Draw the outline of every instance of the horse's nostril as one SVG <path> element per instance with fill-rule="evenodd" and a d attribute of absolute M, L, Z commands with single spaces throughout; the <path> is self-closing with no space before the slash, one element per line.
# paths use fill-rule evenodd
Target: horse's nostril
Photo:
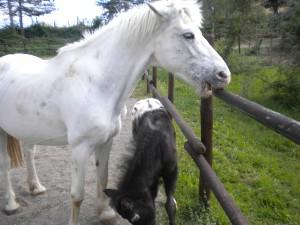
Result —
<path fill-rule="evenodd" d="M 224 80 L 228 79 L 228 75 L 223 71 L 220 71 L 217 75 L 218 78 L 222 80 Z"/>

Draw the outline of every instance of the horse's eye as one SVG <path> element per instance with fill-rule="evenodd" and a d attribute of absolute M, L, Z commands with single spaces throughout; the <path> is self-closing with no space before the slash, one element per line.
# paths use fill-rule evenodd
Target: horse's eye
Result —
<path fill-rule="evenodd" d="M 191 32 L 187 32 L 183 34 L 183 37 L 186 39 L 194 39 L 195 37 L 193 33 Z"/>

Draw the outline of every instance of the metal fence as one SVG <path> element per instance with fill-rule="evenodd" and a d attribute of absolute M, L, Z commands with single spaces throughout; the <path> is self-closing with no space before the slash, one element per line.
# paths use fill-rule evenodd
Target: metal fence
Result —
<path fill-rule="evenodd" d="M 216 175 L 212 168 L 212 146 L 213 114 L 213 97 L 201 98 L 200 114 L 201 118 L 201 140 L 195 135 L 193 131 L 182 118 L 181 116 L 172 103 L 174 99 L 174 76 L 169 73 L 168 84 L 168 97 L 162 96 L 156 88 L 157 84 L 157 68 L 153 67 L 152 74 L 152 79 L 147 78 L 147 90 L 151 91 L 155 97 L 159 99 L 165 107 L 179 127 L 187 140 L 184 147 L 187 152 L 192 158 L 200 171 L 199 190 L 199 199 L 207 206 L 210 196 L 210 192 L 212 191 L 233 225 L 246 225 L 250 224 L 247 219 L 242 213 L 226 190 L 224 186 Z M 239 96 L 223 90 L 213 91 L 214 95 L 229 105 L 234 107 L 252 118 L 282 135 L 299 144 L 300 144 L 300 123 L 297 121 L 289 118 Z"/>

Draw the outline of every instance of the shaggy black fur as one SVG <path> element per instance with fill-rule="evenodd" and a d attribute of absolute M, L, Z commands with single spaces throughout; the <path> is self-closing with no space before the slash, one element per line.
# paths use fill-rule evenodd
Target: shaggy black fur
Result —
<path fill-rule="evenodd" d="M 155 199 L 157 195 L 160 177 L 162 177 L 167 198 L 166 207 L 170 225 L 175 225 L 175 219 L 176 205 L 173 196 L 175 190 L 177 175 L 177 160 L 175 142 L 175 132 L 167 112 L 163 110 L 155 110 L 144 113 L 141 118 L 133 120 L 133 145 L 135 149 L 135 153 L 132 159 L 128 160 L 128 168 L 118 187 L 118 190 L 106 189 L 105 192 L 111 199 L 111 203 L 121 216 L 127 219 L 134 225 L 155 225 Z"/>

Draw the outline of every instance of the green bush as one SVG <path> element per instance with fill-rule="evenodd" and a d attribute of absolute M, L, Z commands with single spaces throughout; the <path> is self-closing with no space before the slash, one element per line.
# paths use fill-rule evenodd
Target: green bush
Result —
<path fill-rule="evenodd" d="M 287 68 L 281 68 L 279 71 L 280 76 L 277 77 L 270 85 L 270 86 L 273 91 L 273 98 L 278 102 L 286 106 L 291 108 L 291 106 L 299 104 L 300 100 L 300 69 L 292 68 L 293 69 Z"/>
<path fill-rule="evenodd" d="M 43 25 L 39 24 L 35 24 L 31 26 L 24 29 L 24 34 L 26 38 L 41 37 L 46 37 L 47 35 L 46 31 L 45 30 Z"/>

